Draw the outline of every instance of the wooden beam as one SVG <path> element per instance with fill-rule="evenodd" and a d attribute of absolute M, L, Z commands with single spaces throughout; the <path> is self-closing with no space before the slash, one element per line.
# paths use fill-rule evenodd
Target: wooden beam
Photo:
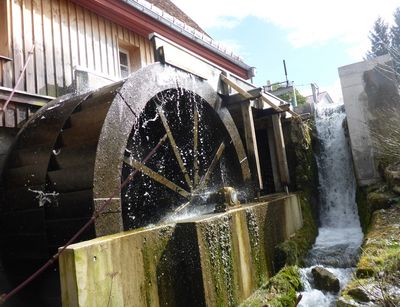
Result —
<path fill-rule="evenodd" d="M 234 93 L 236 94 L 229 95 L 224 101 L 227 105 L 238 104 L 244 101 L 249 99 L 249 98 L 244 98 L 242 94 L 238 93 Z M 251 98 L 250 99 L 253 100 L 257 99 L 261 97 L 261 94 L 262 88 L 257 88 L 247 91 L 251 96 Z"/>
<path fill-rule="evenodd" d="M 271 164 L 273 179 L 275 190 L 275 192 L 279 192 L 282 191 L 282 188 L 280 175 L 278 167 L 277 150 L 276 152 L 275 137 L 274 132 L 272 126 L 272 120 L 270 116 L 268 119 L 268 123 L 266 128 L 268 141 L 269 151 L 270 156 L 271 160 Z"/>
<path fill-rule="evenodd" d="M 171 131 L 166 118 L 161 108 L 159 107 L 158 106 L 157 110 L 167 134 L 173 151 L 178 163 L 181 170 L 184 176 L 186 182 L 190 188 L 191 189 L 193 188 L 192 183 L 187 170 L 185 166 L 180 153 L 177 146 L 174 138 Z"/>
<path fill-rule="evenodd" d="M 281 107 L 276 108 L 277 106 L 271 101 L 271 97 L 268 96 L 272 96 L 264 93 L 262 93 L 262 94 L 260 98 L 260 99 L 268 104 L 276 110 L 282 112 L 280 108 Z M 290 114 L 295 117 L 299 117 L 299 115 L 295 112 L 290 109 L 290 108 L 286 111 Z"/>
<path fill-rule="evenodd" d="M 182 196 L 186 198 L 190 198 L 191 194 L 185 190 L 169 180 L 163 176 L 152 170 L 151 169 L 140 162 L 136 160 L 124 159 L 124 162 L 151 178 L 155 181 L 174 191 Z"/>
<path fill-rule="evenodd" d="M 196 105 L 195 104 L 194 108 L 194 112 L 193 117 L 194 117 L 193 138 L 193 186 L 196 187 L 199 181 L 199 175 L 198 170 L 199 172 L 198 157 L 198 127 L 199 113 Z"/>
<path fill-rule="evenodd" d="M 249 161 L 250 168 L 252 173 L 253 181 L 257 184 L 257 188 L 262 189 L 263 187 L 263 182 L 261 172 L 261 168 L 259 160 L 258 148 L 257 143 L 255 130 L 253 116 L 252 111 L 249 100 L 241 105 L 241 107 L 243 122 L 245 138 L 247 152 L 247 156 Z"/>
<path fill-rule="evenodd" d="M 39 101 L 45 103 L 49 102 L 49 101 L 54 99 L 57 97 L 36 94 L 30 93 L 24 91 L 20 91 L 16 90 L 14 94 L 14 97 L 13 102 L 15 98 L 15 97 L 19 97 L 22 99 L 26 99 L 23 101 L 34 100 Z M 9 96 L 12 91 L 12 88 L 9 88 L 0 86 L 0 95 L 2 95 Z"/>
<path fill-rule="evenodd" d="M 199 184 L 198 189 L 200 189 L 200 190 L 204 188 L 208 182 L 213 171 L 221 157 L 225 148 L 225 146 L 224 142 L 222 142 L 219 147 L 215 155 L 214 156 L 212 161 L 209 167 L 206 172 L 206 173 L 202 178 Z"/>
<path fill-rule="evenodd" d="M 288 168 L 287 159 L 283 134 L 281 122 L 280 114 L 272 115 L 272 120 L 274 136 L 275 142 L 276 154 L 281 181 L 281 183 L 285 186 L 289 185 L 290 180 Z"/>
<path fill-rule="evenodd" d="M 220 76 L 221 80 L 230 86 L 234 89 L 242 96 L 246 99 L 253 100 L 254 98 L 250 92 L 245 90 L 233 81 L 228 78 L 222 74 Z M 261 90 L 259 99 L 271 107 L 278 112 L 284 112 L 279 105 L 275 104 L 275 102 L 279 102 L 282 101 L 278 98 L 270 94 L 264 93 Z M 292 116 L 296 117 L 300 116 L 298 114 L 293 111 L 289 109 L 286 111 L 292 115 Z"/>

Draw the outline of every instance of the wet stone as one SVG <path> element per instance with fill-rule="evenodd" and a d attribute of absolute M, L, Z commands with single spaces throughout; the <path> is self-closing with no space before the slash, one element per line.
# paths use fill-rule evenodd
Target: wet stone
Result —
<path fill-rule="evenodd" d="M 340 289 L 340 285 L 339 280 L 334 274 L 330 272 L 326 269 L 322 267 L 316 267 L 312 269 L 313 279 L 314 277 L 315 288 L 325 291 L 337 293 Z"/>

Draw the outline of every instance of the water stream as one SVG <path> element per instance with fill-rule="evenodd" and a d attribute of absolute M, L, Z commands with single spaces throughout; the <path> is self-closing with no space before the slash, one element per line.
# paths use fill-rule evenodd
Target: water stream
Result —
<path fill-rule="evenodd" d="M 322 266 L 333 273 L 340 281 L 341 289 L 350 280 L 353 268 L 356 264 L 358 252 L 363 236 L 359 221 L 355 199 L 356 182 L 354 176 L 351 155 L 343 127 L 345 116 L 343 105 L 331 104 L 319 104 L 316 109 L 316 125 L 321 147 L 317 160 L 319 176 L 320 206 L 320 223 L 319 234 L 313 247 L 307 256 L 306 263 L 308 267 L 301 269 L 301 274 L 305 288 L 302 293 L 303 297 L 300 302 L 299 306 L 335 306 L 337 294 L 321 291 L 314 288 L 314 283 L 311 271 L 314 266 Z"/>

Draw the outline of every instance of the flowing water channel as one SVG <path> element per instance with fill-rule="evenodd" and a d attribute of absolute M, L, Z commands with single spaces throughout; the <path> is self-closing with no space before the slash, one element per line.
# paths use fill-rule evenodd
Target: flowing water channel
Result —
<path fill-rule="evenodd" d="M 355 199 L 356 184 L 354 176 L 350 150 L 344 132 L 343 123 L 345 116 L 343 105 L 333 104 L 318 104 L 316 110 L 316 124 L 320 145 L 320 151 L 317 158 L 319 177 L 320 207 L 320 223 L 319 234 L 313 247 L 307 256 L 306 263 L 308 267 L 301 269 L 302 280 L 305 288 L 299 306 L 335 306 L 337 294 L 321 291 L 314 288 L 314 283 L 311 269 L 317 265 L 325 268 L 334 274 L 340 281 L 340 285 L 342 289 L 350 279 L 357 261 L 359 248 L 361 244 L 363 236 L 359 221 Z"/>

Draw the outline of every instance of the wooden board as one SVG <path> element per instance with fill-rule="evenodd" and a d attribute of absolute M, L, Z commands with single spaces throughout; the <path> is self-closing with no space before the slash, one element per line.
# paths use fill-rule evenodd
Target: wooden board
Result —
<path fill-rule="evenodd" d="M 35 45 L 34 55 L 31 59 L 17 89 L 31 93 L 52 96 L 60 95 L 71 91 L 74 78 L 74 68 L 78 66 L 107 75 L 114 78 L 119 76 L 119 44 L 127 46 L 134 58 L 132 68 L 134 70 L 154 62 L 154 57 L 150 41 L 146 38 L 135 33 L 135 29 L 128 29 L 97 15 L 73 1 L 69 0 L 3 0 L 1 7 L 5 17 L 0 21 L 3 29 L 8 29 L 8 35 L 4 34 L 6 38 L 1 40 L 2 45 L 12 42 L 9 56 L 12 60 L 0 60 L 0 86 L 13 88 L 20 75 L 31 48 Z"/>
<path fill-rule="evenodd" d="M 56 86 L 54 66 L 54 53 L 53 55 L 54 46 L 53 41 L 49 35 L 52 35 L 52 22 L 51 1 L 42 1 L 43 26 L 43 33 L 47 35 L 47 39 L 44 40 L 44 44 L 45 64 L 46 62 L 45 71 L 45 76 L 47 95 L 52 96 L 56 96 Z"/>
<path fill-rule="evenodd" d="M 258 188 L 261 190 L 263 187 L 263 182 L 261 172 L 261 168 L 259 160 L 258 149 L 256 137 L 253 117 L 252 110 L 250 105 L 250 101 L 242 103 L 241 107 L 245 137 L 246 147 L 247 151 L 247 155 L 249 162 L 250 167 L 252 172 L 253 180 Z"/>
<path fill-rule="evenodd" d="M 281 181 L 282 184 L 286 186 L 288 185 L 290 181 L 286 154 L 285 145 L 282 128 L 280 117 L 280 114 L 273 114 L 272 117 L 272 121 L 274 134 L 276 154 Z"/>

